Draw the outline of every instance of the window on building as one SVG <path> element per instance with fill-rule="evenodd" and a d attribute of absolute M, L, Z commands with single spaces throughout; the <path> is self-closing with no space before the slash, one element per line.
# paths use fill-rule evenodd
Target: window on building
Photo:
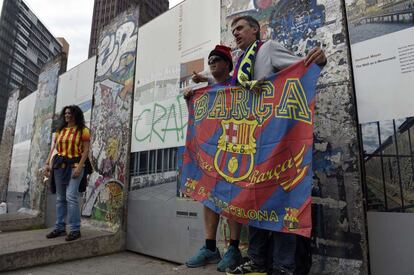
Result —
<path fill-rule="evenodd" d="M 20 73 L 23 73 L 24 71 L 24 70 L 23 66 L 22 66 L 15 62 L 13 62 L 12 65 L 13 69 L 14 69 Z"/>
<path fill-rule="evenodd" d="M 13 56 L 14 56 L 15 59 L 23 64 L 25 64 L 25 58 L 24 58 L 17 52 L 15 52 Z"/>
<path fill-rule="evenodd" d="M 11 78 L 19 83 L 21 83 L 23 79 L 23 78 L 16 73 L 15 72 L 11 72 L 10 76 Z"/>
<path fill-rule="evenodd" d="M 19 88 L 19 84 L 16 83 L 11 81 L 10 83 L 10 87 L 13 89 Z"/>
<path fill-rule="evenodd" d="M 147 175 L 151 174 L 160 173 L 177 170 L 177 148 L 171 148 L 159 149 L 147 151 L 132 153 L 131 158 L 130 170 L 131 176 L 143 175 Z"/>

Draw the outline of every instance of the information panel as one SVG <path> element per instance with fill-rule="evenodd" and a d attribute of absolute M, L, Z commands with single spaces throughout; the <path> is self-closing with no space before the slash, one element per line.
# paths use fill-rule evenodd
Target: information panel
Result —
<path fill-rule="evenodd" d="M 137 63 L 134 100 L 134 117 L 132 133 L 132 152 L 137 152 L 171 147 L 184 146 L 187 124 L 187 108 L 181 92 L 184 88 L 195 85 L 191 81 L 192 72 L 207 72 L 207 55 L 213 49 L 215 45 L 220 43 L 220 1 L 203 1 L 187 0 L 166 13 L 140 28 L 139 34 L 138 53 L 145 53 L 145 55 L 138 55 Z"/>

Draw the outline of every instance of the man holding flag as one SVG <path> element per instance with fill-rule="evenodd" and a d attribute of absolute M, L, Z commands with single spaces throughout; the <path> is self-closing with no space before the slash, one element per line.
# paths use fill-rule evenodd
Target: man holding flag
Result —
<path fill-rule="evenodd" d="M 237 80 L 237 84 L 242 86 L 249 90 L 254 90 L 259 88 L 261 80 L 288 67 L 293 64 L 298 62 L 300 58 L 294 55 L 285 48 L 275 41 L 271 40 L 264 42 L 260 41 L 260 26 L 257 20 L 249 16 L 242 16 L 235 18 L 232 22 L 232 32 L 238 48 L 244 52 L 239 61 L 235 69 L 233 78 Z M 228 270 L 227 274 L 266 274 L 267 242 L 270 240 L 273 246 L 273 254 L 272 256 L 273 268 L 272 274 L 276 275 L 281 274 L 294 274 L 296 266 L 295 258 L 297 235 L 293 233 L 287 233 L 276 231 L 271 231 L 253 226 L 249 226 L 249 242 L 248 255 L 250 260 L 232 270 Z M 305 66 L 309 66 L 313 62 L 320 66 L 324 66 L 327 60 L 323 51 L 319 48 L 313 48 L 304 59 Z"/>
<path fill-rule="evenodd" d="M 230 231 L 230 244 L 222 259 L 216 245 L 216 237 L 219 221 L 219 214 L 204 205 L 203 209 L 205 234 L 205 245 L 193 256 L 186 261 L 186 266 L 192 268 L 200 267 L 209 264 L 217 263 L 217 270 L 223 272 L 230 267 L 234 268 L 242 262 L 242 257 L 239 248 L 239 244 L 241 229 L 241 224 L 233 220 L 228 220 Z M 210 72 L 213 77 L 211 86 L 215 88 L 230 86 L 232 83 L 230 73 L 233 69 L 233 63 L 230 48 L 223 45 L 217 45 L 210 53 L 208 57 L 208 63 Z M 193 96 L 195 91 L 191 89 L 184 91 L 184 97 L 187 101 Z M 194 71 L 193 80 L 198 83 L 201 80 L 208 80 Z"/>
<path fill-rule="evenodd" d="M 232 21 L 232 31 L 238 48 L 243 52 L 236 65 L 230 87 L 218 87 L 210 86 L 197 91 L 189 101 L 189 118 L 186 145 L 183 157 L 182 178 L 182 191 L 213 211 L 240 223 L 249 224 L 249 236 L 248 261 L 235 268 L 227 268 L 227 274 L 267 274 L 268 265 L 273 275 L 298 273 L 295 257 L 298 237 L 309 238 L 311 234 L 311 194 L 312 172 L 313 118 L 316 84 L 320 71 L 320 66 L 326 65 L 326 57 L 321 49 L 315 48 L 302 60 L 274 41 L 260 42 L 260 27 L 258 21 L 249 16 L 240 16 Z M 272 248 L 271 256 L 268 247 L 268 243 Z"/>

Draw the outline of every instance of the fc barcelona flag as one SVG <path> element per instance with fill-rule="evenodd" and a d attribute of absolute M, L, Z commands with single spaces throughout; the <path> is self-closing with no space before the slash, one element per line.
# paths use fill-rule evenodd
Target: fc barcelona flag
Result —
<path fill-rule="evenodd" d="M 238 86 L 224 86 L 216 85 L 198 90 L 188 103 L 189 117 L 186 145 L 184 153 L 181 177 L 181 191 L 218 213 L 236 221 L 260 228 L 276 231 L 287 232 L 310 237 L 311 231 L 311 201 L 313 122 L 316 84 L 321 69 L 317 65 L 305 66 L 302 61 L 266 79 L 261 85 L 259 91 L 250 91 Z"/>

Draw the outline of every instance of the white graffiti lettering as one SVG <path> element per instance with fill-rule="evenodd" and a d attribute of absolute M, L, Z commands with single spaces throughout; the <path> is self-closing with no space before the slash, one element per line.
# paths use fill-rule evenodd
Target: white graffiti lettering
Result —
<path fill-rule="evenodd" d="M 116 33 L 112 33 L 108 32 L 101 42 L 98 55 L 97 66 L 97 78 L 105 75 L 109 72 L 113 73 L 118 70 L 123 56 L 128 53 L 136 50 L 137 37 L 136 24 L 130 21 L 126 22 L 117 29 Z"/>

